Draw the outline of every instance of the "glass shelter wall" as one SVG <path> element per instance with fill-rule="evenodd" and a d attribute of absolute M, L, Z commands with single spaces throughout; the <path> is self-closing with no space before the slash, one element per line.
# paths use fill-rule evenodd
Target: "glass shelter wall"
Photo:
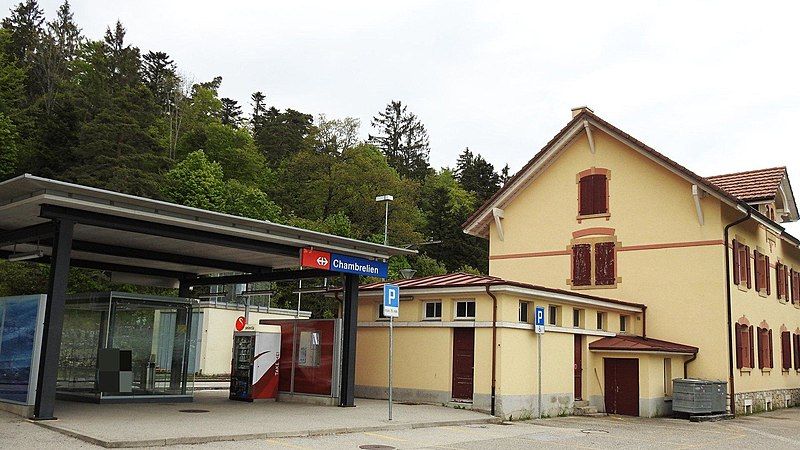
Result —
<path fill-rule="evenodd" d="M 77 397 L 98 400 L 118 400 L 184 396 L 191 397 L 193 379 L 188 370 L 191 356 L 191 326 L 192 308 L 189 300 L 169 297 L 160 297 L 113 292 L 73 296 L 67 300 L 58 374 L 58 392 L 61 397 Z"/>

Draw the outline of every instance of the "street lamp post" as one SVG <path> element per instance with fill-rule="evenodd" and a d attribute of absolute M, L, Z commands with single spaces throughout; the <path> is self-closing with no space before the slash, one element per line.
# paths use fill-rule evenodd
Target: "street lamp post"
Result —
<path fill-rule="evenodd" d="M 393 201 L 393 195 L 383 195 L 376 197 L 375 201 L 379 203 L 385 203 L 385 212 L 384 235 L 384 245 L 387 245 L 388 241 L 388 217 L 389 203 Z"/>

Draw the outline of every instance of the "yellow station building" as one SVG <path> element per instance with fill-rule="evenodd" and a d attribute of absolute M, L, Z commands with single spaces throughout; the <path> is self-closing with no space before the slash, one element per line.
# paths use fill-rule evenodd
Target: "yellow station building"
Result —
<path fill-rule="evenodd" d="M 545 306 L 547 325 L 542 340 L 542 412 L 547 416 L 598 411 L 654 417 L 671 413 L 672 379 L 685 377 L 727 381 L 730 408 L 738 414 L 800 404 L 800 241 L 785 231 L 781 224 L 798 220 L 798 212 L 785 167 L 706 177 L 697 175 L 584 108 L 574 108 L 572 120 L 464 224 L 464 232 L 490 240 L 490 277 L 461 274 L 401 281 L 401 316 L 396 320 L 394 385 L 397 400 L 445 403 L 456 401 L 503 416 L 521 417 L 537 415 L 537 336 L 533 330 L 533 307 Z M 388 323 L 379 315 L 380 284 L 362 286 L 357 345 L 357 395 L 386 398 Z"/>

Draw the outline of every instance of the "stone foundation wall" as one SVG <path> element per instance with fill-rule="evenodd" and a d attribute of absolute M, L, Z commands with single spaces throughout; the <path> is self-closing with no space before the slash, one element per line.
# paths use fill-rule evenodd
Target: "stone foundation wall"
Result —
<path fill-rule="evenodd" d="M 736 415 L 762 412 L 767 410 L 767 402 L 772 402 L 769 410 L 795 406 L 800 406 L 800 388 L 795 388 L 791 389 L 783 389 L 738 393 L 735 395 L 736 405 Z M 750 401 L 752 405 L 746 407 L 746 401 Z M 787 406 L 786 396 L 790 397 Z"/>

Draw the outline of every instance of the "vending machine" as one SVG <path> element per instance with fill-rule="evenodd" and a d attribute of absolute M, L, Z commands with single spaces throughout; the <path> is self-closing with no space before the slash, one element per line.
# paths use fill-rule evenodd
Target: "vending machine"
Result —
<path fill-rule="evenodd" d="M 243 330 L 234 332 L 233 347 L 233 352 L 229 398 L 235 400 L 251 402 L 255 399 L 276 399 L 278 394 L 280 349 L 281 341 L 281 327 L 273 325 L 246 325 Z"/>

